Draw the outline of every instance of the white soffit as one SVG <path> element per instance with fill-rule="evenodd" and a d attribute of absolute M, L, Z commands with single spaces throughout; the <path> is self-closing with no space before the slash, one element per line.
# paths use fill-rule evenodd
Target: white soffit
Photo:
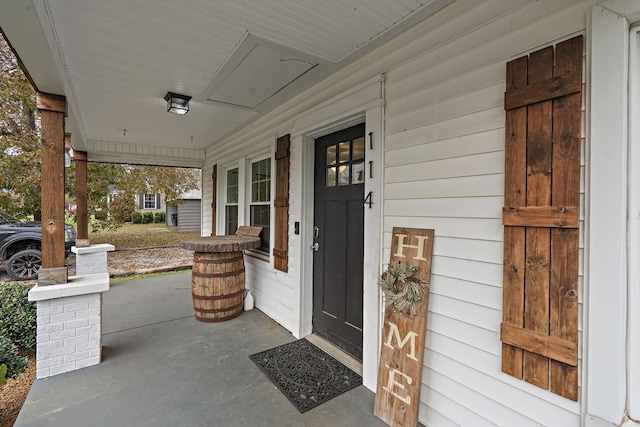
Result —
<path fill-rule="evenodd" d="M 216 73 L 209 84 L 198 97 L 198 101 L 204 101 L 251 109 L 255 109 L 322 62 L 322 59 L 282 45 L 248 34 Z"/>

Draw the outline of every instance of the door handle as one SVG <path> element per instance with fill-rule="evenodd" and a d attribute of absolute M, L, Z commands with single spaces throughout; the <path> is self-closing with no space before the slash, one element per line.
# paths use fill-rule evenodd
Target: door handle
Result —
<path fill-rule="evenodd" d="M 312 250 L 316 252 L 318 251 L 320 246 L 318 242 L 314 243 L 311 247 Z"/>
<path fill-rule="evenodd" d="M 320 236 L 319 235 L 320 230 L 318 226 L 314 226 L 314 231 L 313 238 L 316 239 Z"/>

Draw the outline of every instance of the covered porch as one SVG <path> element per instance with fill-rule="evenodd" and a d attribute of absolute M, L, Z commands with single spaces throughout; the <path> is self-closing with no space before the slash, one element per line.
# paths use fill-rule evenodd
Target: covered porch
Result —
<path fill-rule="evenodd" d="M 289 332 L 258 310 L 249 311 L 230 321 L 217 323 L 198 322 L 193 315 L 189 272 L 123 282 L 112 286 L 103 296 L 103 363 L 91 367 L 35 381 L 16 423 L 15 427 L 88 425 L 95 426 L 155 426 L 159 425 L 192 426 L 257 426 L 264 425 L 297 426 L 333 425 L 348 426 L 382 426 L 387 425 L 373 415 L 374 394 L 361 385 L 301 415 L 298 411 L 249 358 L 251 354 L 295 340 Z"/>

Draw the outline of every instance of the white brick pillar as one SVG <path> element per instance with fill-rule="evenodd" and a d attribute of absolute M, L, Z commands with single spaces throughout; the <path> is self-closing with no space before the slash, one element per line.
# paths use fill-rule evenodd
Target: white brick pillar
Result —
<path fill-rule="evenodd" d="M 29 301 L 37 301 L 37 330 L 36 363 L 37 378 L 43 378 L 97 364 L 101 362 L 101 331 L 102 293 L 109 289 L 109 274 L 105 272 L 72 277 L 64 284 L 43 286 L 37 285 L 29 291 Z"/>
<path fill-rule="evenodd" d="M 107 273 L 107 252 L 112 251 L 116 248 L 110 244 L 98 244 L 85 247 L 72 247 L 72 252 L 76 253 L 76 276 L 101 273 Z"/>

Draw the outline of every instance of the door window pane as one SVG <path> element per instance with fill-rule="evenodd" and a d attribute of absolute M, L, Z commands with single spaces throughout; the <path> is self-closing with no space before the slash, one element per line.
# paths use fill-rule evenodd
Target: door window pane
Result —
<path fill-rule="evenodd" d="M 331 167 L 326 170 L 326 186 L 330 187 L 332 186 L 336 186 L 336 169 L 335 167 Z"/>
<path fill-rule="evenodd" d="M 338 144 L 339 156 L 339 162 L 342 163 L 348 162 L 350 159 L 350 141 L 345 141 L 347 142 L 342 142 Z"/>
<path fill-rule="evenodd" d="M 357 163 L 353 163 L 352 166 L 352 171 L 351 184 L 360 184 L 364 183 L 364 162 L 361 162 Z"/>
<path fill-rule="evenodd" d="M 350 170 L 348 165 L 340 165 L 338 168 L 338 185 L 342 186 L 343 185 L 348 185 L 349 183 L 349 174 Z"/>
<path fill-rule="evenodd" d="M 326 157 L 325 164 L 329 166 L 335 165 L 336 163 L 336 149 L 335 145 L 333 145 L 326 148 Z"/>
<path fill-rule="evenodd" d="M 365 137 L 360 137 L 353 140 L 341 142 L 337 144 L 328 146 L 325 151 L 326 158 L 325 159 L 326 170 L 325 177 L 325 184 L 327 187 L 351 185 L 364 183 L 365 175 L 365 165 L 364 161 L 365 155 Z"/>
<path fill-rule="evenodd" d="M 365 140 L 363 136 L 359 138 L 353 140 L 352 156 L 352 160 L 357 160 L 364 159 L 365 157 Z"/>

